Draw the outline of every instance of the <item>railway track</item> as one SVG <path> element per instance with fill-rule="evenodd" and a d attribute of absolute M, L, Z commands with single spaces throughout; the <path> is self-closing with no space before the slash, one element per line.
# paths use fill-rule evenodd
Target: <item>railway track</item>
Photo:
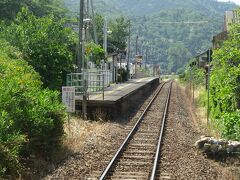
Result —
<path fill-rule="evenodd" d="M 159 160 L 162 137 L 163 137 L 164 126 L 168 108 L 172 85 L 171 80 L 161 85 L 157 92 L 146 108 L 143 112 L 135 125 L 106 168 L 102 174 L 99 180 L 116 179 L 133 179 L 144 180 L 149 179 L 153 180 L 157 177 L 160 177 L 159 170 L 156 174 Z"/>

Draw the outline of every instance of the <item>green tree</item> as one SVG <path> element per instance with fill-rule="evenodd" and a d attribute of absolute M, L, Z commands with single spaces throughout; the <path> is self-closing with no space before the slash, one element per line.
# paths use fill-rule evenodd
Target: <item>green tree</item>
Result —
<path fill-rule="evenodd" d="M 240 127 L 239 111 L 240 107 L 240 96 L 239 98 L 240 90 L 240 49 L 239 45 L 240 41 L 240 25 L 239 24 L 232 26 L 227 39 L 223 44 L 223 46 L 219 49 L 214 51 L 213 70 L 211 80 L 211 109 L 212 117 L 216 119 L 221 128 L 223 136 L 233 139 L 239 139 L 240 135 L 239 131 Z"/>
<path fill-rule="evenodd" d="M 112 34 L 110 36 L 108 41 L 109 43 L 108 48 L 109 46 L 109 52 L 113 52 L 117 50 L 117 49 L 121 50 L 125 50 L 126 46 L 127 46 L 126 41 L 127 43 L 128 29 L 128 20 L 123 17 L 119 17 L 114 20 L 111 21 L 109 27 L 112 32 Z"/>
<path fill-rule="evenodd" d="M 103 31 L 104 23 L 104 17 L 100 14 L 97 13 L 95 16 L 96 28 L 98 40 L 98 44 L 102 46 L 103 46 L 103 41 L 104 35 Z M 91 36 L 94 37 L 94 33 L 93 26 L 91 26 L 90 29 Z"/>
<path fill-rule="evenodd" d="M 45 87 L 49 87 L 51 89 L 60 89 L 61 86 L 65 84 L 66 74 L 72 71 L 73 67 L 74 37 L 72 30 L 64 27 L 65 25 L 64 21 L 55 19 L 52 15 L 49 16 L 38 18 L 26 9 L 23 9 L 21 13 L 19 13 L 16 19 L 11 25 L 4 28 L 1 34 L 1 36 L 8 40 L 11 44 L 19 48 L 19 50 L 23 53 L 24 59 L 26 59 L 30 65 L 32 65 L 36 71 L 40 74 Z"/>
<path fill-rule="evenodd" d="M 41 17 L 50 14 L 54 14 L 55 16 L 62 17 L 65 13 L 66 10 L 63 7 L 63 2 L 60 0 L 14 0 L 1 0 L 0 3 L 0 19 L 9 21 L 13 20 L 16 16 L 19 11 L 24 7 L 28 7 L 29 10 L 35 15 Z"/>
<path fill-rule="evenodd" d="M 169 72 L 177 72 L 177 70 L 187 63 L 187 61 L 191 56 L 191 55 L 187 48 L 185 48 L 183 44 L 179 43 L 177 43 L 173 45 L 167 50 L 168 54 L 168 60 L 167 58 L 169 65 L 168 63 L 168 68 Z"/>
<path fill-rule="evenodd" d="M 53 91 L 47 89 L 43 89 L 39 74 L 35 72 L 33 68 L 27 64 L 27 62 L 21 59 L 23 56 L 19 51 L 4 40 L 0 40 L 0 119 L 0 177 L 6 175 L 6 174 L 15 176 L 19 172 L 21 167 L 20 160 L 21 155 L 27 156 L 30 154 L 41 154 L 46 157 L 51 157 L 53 150 L 59 146 L 64 133 L 63 130 L 63 126 L 65 115 L 63 106 L 59 101 L 59 92 Z"/>
<path fill-rule="evenodd" d="M 97 65 L 99 65 L 101 60 L 104 60 L 105 58 L 105 53 L 101 46 L 91 42 L 92 43 L 87 43 L 85 48 L 86 52 L 86 58 L 93 62 Z"/>
<path fill-rule="evenodd" d="M 118 17 L 115 19 L 108 19 L 109 23 L 108 24 L 108 31 L 109 29 L 112 33 L 108 35 L 108 52 L 116 52 L 117 49 L 122 50 L 123 50 L 126 48 L 127 44 L 126 45 L 128 33 L 128 21 L 123 17 Z M 104 34 L 103 32 L 104 20 L 103 16 L 100 14 L 96 14 L 95 21 L 96 21 L 96 25 L 98 40 L 100 45 L 103 46 Z M 90 30 L 93 38 L 93 27 L 91 27 Z"/>

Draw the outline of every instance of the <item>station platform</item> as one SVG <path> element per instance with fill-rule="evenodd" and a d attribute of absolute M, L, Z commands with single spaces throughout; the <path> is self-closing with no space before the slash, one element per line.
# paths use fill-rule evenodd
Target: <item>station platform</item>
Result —
<path fill-rule="evenodd" d="M 113 85 L 107 88 L 103 91 L 97 94 L 89 95 L 87 103 L 88 111 L 88 116 L 94 119 L 97 114 L 104 114 L 107 119 L 114 119 L 123 117 L 128 116 L 132 108 L 136 107 L 137 100 L 147 98 L 156 88 L 159 84 L 159 78 L 153 77 L 148 77 L 150 78 L 132 79 L 123 83 Z M 76 97 L 76 108 L 81 110 L 82 102 L 82 97 Z M 100 117 L 103 118 L 105 117 Z"/>

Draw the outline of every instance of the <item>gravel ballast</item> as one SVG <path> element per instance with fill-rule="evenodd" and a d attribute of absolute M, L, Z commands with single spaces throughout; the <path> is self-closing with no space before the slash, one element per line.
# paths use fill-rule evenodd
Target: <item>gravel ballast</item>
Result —
<path fill-rule="evenodd" d="M 203 134 L 200 130 L 198 123 L 194 114 L 191 110 L 190 106 L 189 99 L 184 90 L 175 82 L 173 86 L 169 109 L 169 114 L 167 118 L 166 125 L 165 134 L 162 148 L 160 164 L 158 168 L 158 174 L 161 179 L 211 179 L 221 180 L 240 179 L 239 173 L 239 160 L 233 157 L 222 160 L 209 159 L 201 153 L 195 148 L 194 144 Z M 74 152 L 69 156 L 63 160 L 45 177 L 42 179 L 77 179 L 84 180 L 97 179 L 125 138 L 149 101 L 150 97 L 140 108 L 140 109 L 130 120 L 126 120 L 120 123 L 108 122 L 91 122 L 85 123 L 86 128 L 91 125 L 91 130 L 82 139 L 82 136 L 77 137 L 75 143 L 81 142 L 81 146 L 74 146 Z"/>

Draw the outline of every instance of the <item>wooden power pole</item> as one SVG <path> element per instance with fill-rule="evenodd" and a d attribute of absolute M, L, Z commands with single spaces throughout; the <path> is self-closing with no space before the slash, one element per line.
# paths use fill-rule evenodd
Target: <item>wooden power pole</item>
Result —
<path fill-rule="evenodd" d="M 131 49 L 131 46 L 130 48 L 131 44 L 131 22 L 129 19 L 129 25 L 128 40 L 128 54 L 127 58 L 128 56 L 127 63 L 127 71 L 129 74 L 129 78 L 130 76 L 130 69 L 129 65 L 130 61 L 130 55 L 131 51 L 130 53 Z"/>
<path fill-rule="evenodd" d="M 78 55 L 77 64 L 78 70 L 76 71 L 81 72 L 83 61 L 83 26 L 84 10 L 84 0 L 80 0 L 80 9 L 79 13 L 80 11 L 79 22 L 79 35 L 78 50 Z"/>

